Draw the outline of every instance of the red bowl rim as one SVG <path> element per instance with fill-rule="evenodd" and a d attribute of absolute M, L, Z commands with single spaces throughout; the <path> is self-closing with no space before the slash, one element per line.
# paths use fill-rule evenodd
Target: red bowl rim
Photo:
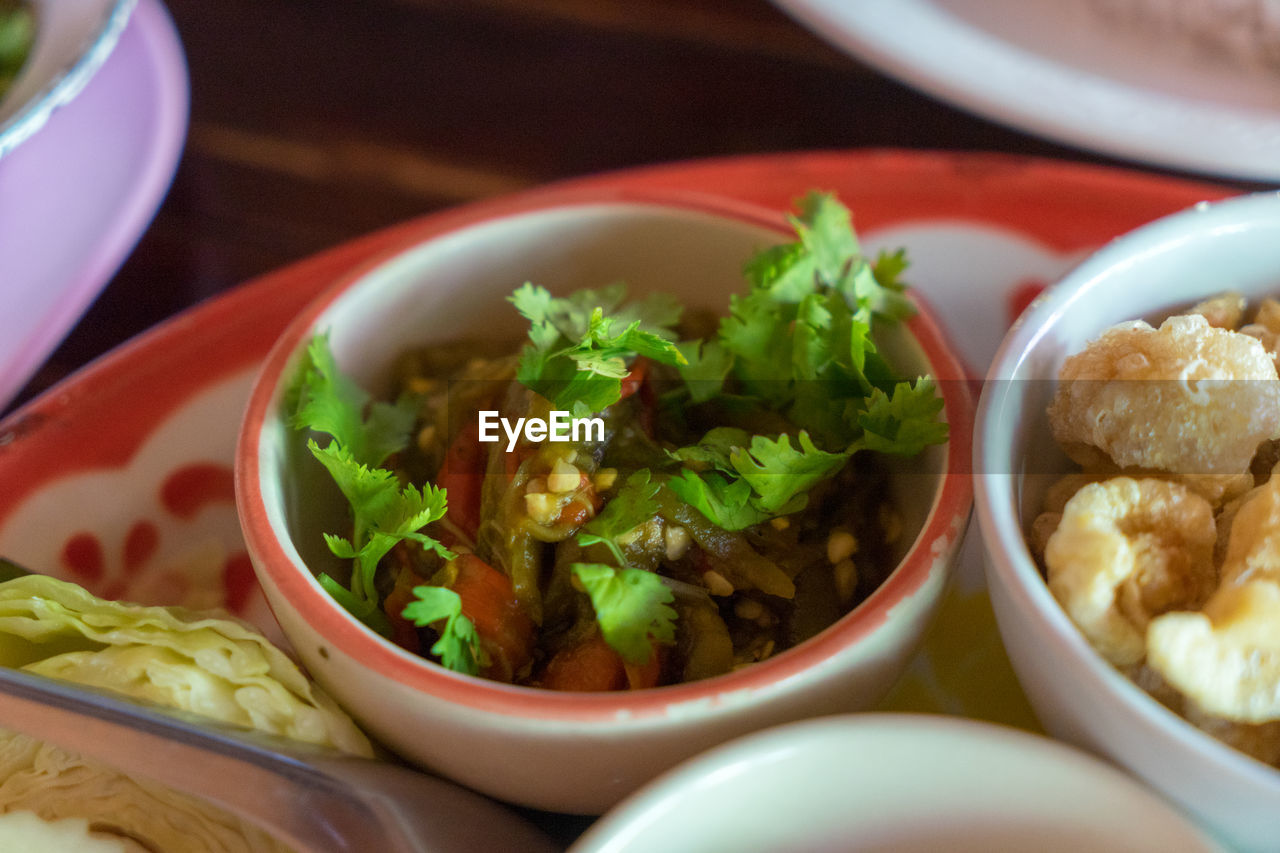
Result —
<path fill-rule="evenodd" d="M 969 376 L 926 303 L 906 324 L 926 357 L 942 395 L 950 433 L 941 485 L 916 541 L 889 578 L 859 606 L 813 638 L 760 663 L 712 679 L 645 690 L 604 693 L 570 693 L 506 684 L 455 673 L 390 643 L 358 622 L 297 568 L 276 539 L 259 490 L 260 431 L 276 399 L 279 382 L 300 342 L 311 333 L 316 318 L 339 296 L 374 269 L 410 249 L 453 232 L 499 219 L 565 207 L 610 204 L 639 205 L 720 216 L 791 234 L 782 213 L 752 204 L 696 192 L 631 190 L 603 188 L 570 188 L 532 198 L 512 197 L 468 205 L 425 219 L 406 240 L 344 275 L 296 316 L 273 346 L 253 384 L 237 443 L 235 469 L 237 510 L 257 571 L 266 573 L 281 595 L 295 604 L 298 615 L 342 654 L 412 689 L 464 707 L 514 718 L 556 719 L 583 723 L 662 718 L 670 706 L 698 702 L 734 707 L 733 694 L 782 692 L 787 684 L 805 682 L 805 674 L 823 671 L 824 665 L 881 628 L 895 608 L 925 586 L 936 558 L 934 543 L 947 536 L 959 540 L 972 507 L 973 485 L 969 470 L 975 407 Z"/>

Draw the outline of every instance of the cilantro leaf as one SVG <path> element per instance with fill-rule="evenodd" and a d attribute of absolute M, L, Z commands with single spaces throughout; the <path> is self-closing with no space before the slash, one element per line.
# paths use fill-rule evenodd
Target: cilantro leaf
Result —
<path fill-rule="evenodd" d="M 352 508 L 353 526 L 351 539 L 332 534 L 324 534 L 330 551 L 340 558 L 354 560 L 349 592 L 362 607 L 351 612 L 368 624 L 369 602 L 375 610 L 379 597 L 373 583 L 379 562 L 401 540 L 411 540 L 449 560 L 454 555 L 436 540 L 421 532 L 421 528 L 443 517 L 446 510 L 446 492 L 428 484 L 419 489 L 410 484 L 402 487 L 393 471 L 361 465 L 345 446 L 335 440 L 322 448 L 313 439 L 307 445 L 313 455 L 325 466 Z"/>
<path fill-rule="evenodd" d="M 796 313 L 793 305 L 777 302 L 766 291 L 757 291 L 744 296 L 731 297 L 729 315 L 721 321 L 718 334 L 720 346 L 734 358 L 732 373 L 749 392 L 775 403 L 785 400 L 787 393 L 786 383 L 790 380 L 791 345 L 790 336 Z"/>
<path fill-rule="evenodd" d="M 643 664 L 649 660 L 652 652 L 651 641 L 670 644 L 674 642 L 676 611 L 668 605 L 674 600 L 674 595 L 657 574 L 634 568 L 618 568 L 598 563 L 573 563 L 571 569 L 590 597 L 604 640 L 630 664 Z"/>
<path fill-rule="evenodd" d="M 904 251 L 900 250 L 891 255 L 880 253 L 874 267 L 869 263 L 853 228 L 850 211 L 830 194 L 811 192 L 799 202 L 800 215 L 791 217 L 792 224 L 815 269 L 816 276 L 821 285 L 832 288 L 845 295 L 851 308 L 860 313 L 866 311 L 891 321 L 904 319 L 914 314 L 914 308 L 903 294 L 904 286 L 898 278 L 907 265 Z"/>
<path fill-rule="evenodd" d="M 679 322 L 683 313 L 683 305 L 669 293 L 655 292 L 623 304 L 614 310 L 604 312 L 613 316 L 615 324 L 622 326 L 637 324 L 640 329 L 663 337 L 674 337 L 672 330 Z"/>
<path fill-rule="evenodd" d="M 798 448 L 793 448 L 788 435 L 784 434 L 775 439 L 757 435 L 753 438 L 749 449 L 731 452 L 730 461 L 734 468 L 754 493 L 752 501 L 757 508 L 770 515 L 785 515 L 802 509 L 806 502 L 808 490 L 818 482 L 831 476 L 840 470 L 849 459 L 850 453 L 828 453 L 817 448 L 805 431 L 798 434 Z"/>
<path fill-rule="evenodd" d="M 727 530 L 740 530 L 777 516 L 790 514 L 803 509 L 807 502 L 807 492 L 818 482 L 839 472 L 853 452 L 830 453 L 816 447 L 807 433 L 801 430 L 796 448 L 786 433 L 774 439 L 731 428 L 718 428 L 710 431 L 697 445 L 671 452 L 674 458 L 703 469 L 700 473 L 687 467 L 667 483 L 670 489 L 714 523 Z"/>
<path fill-rule="evenodd" d="M 797 304 L 809 295 L 833 288 L 850 297 L 850 307 L 861 307 L 851 286 L 850 273 L 863 258 L 862 249 L 854 231 L 850 211 L 830 194 L 811 192 L 798 201 L 798 215 L 789 215 L 788 219 L 798 238 L 796 242 L 767 249 L 748 262 L 745 273 L 753 292 L 763 292 L 779 304 Z"/>
<path fill-rule="evenodd" d="M 730 479 L 720 473 L 712 471 L 699 474 L 686 468 L 667 482 L 667 487 L 682 500 L 700 512 L 711 522 L 728 531 L 742 530 L 768 520 L 770 514 L 760 509 L 751 502 L 752 491 L 749 483 L 742 479 Z"/>
<path fill-rule="evenodd" d="M 445 587 L 423 585 L 412 588 L 416 599 L 406 605 L 401 616 L 420 627 L 426 627 L 444 620 L 444 625 L 435 627 L 440 637 L 431 648 L 431 652 L 440 658 L 441 663 L 449 669 L 475 676 L 483 663 L 484 655 L 474 623 L 462 613 L 461 599 L 457 592 Z"/>
<path fill-rule="evenodd" d="M 899 292 L 904 292 L 905 286 L 901 280 L 902 275 L 910 265 L 904 248 L 899 248 L 893 251 L 881 250 L 872 266 L 873 273 L 877 281 L 886 288 Z"/>
<path fill-rule="evenodd" d="M 526 282 L 507 298 L 533 326 L 548 326 L 560 336 L 570 340 L 579 340 L 588 333 L 591 315 L 597 309 L 623 327 L 639 322 L 641 330 L 668 337 L 671 329 L 679 320 L 683 310 L 681 304 L 669 294 L 655 293 L 625 304 L 626 285 L 618 282 L 596 289 L 581 289 L 566 297 L 554 297 L 545 288 Z"/>
<path fill-rule="evenodd" d="M 307 444 L 312 453 L 327 469 L 351 505 L 358 520 L 357 529 L 377 530 L 403 538 L 411 536 L 414 532 L 443 516 L 446 506 L 446 492 L 428 483 L 419 489 L 410 484 L 402 487 L 396 474 L 390 470 L 365 466 L 355 459 L 348 448 L 334 440 L 322 448 L 313 439 Z M 436 543 L 433 548 L 442 549 Z"/>
<path fill-rule="evenodd" d="M 654 481 L 648 469 L 640 469 L 632 474 L 599 514 L 584 526 L 577 536 L 578 544 L 584 547 L 596 544 L 605 544 L 619 564 L 619 568 L 600 563 L 573 563 L 571 569 L 581 582 L 592 603 L 598 624 L 607 643 L 630 663 L 645 663 L 650 655 L 649 638 L 666 643 L 674 642 L 674 623 L 677 613 L 668 606 L 674 596 L 657 574 L 630 567 L 618 538 L 658 515 L 661 506 L 655 499 L 663 484 Z"/>
<path fill-rule="evenodd" d="M 324 466 L 351 507 L 352 519 L 350 538 L 326 532 L 324 539 L 334 556 L 353 561 L 350 582 L 345 586 L 324 573 L 318 581 L 343 607 L 375 631 L 387 635 L 391 627 L 381 609 L 375 579 L 379 563 L 399 541 L 412 541 L 448 560 L 454 554 L 421 530 L 446 514 L 447 494 L 429 484 L 419 489 L 410 484 L 402 486 L 395 472 L 377 466 L 406 444 L 414 413 L 405 405 L 370 404 L 368 394 L 338 370 L 326 337 L 320 334 L 309 341 L 305 362 L 291 395 L 294 406 L 291 421 L 295 428 L 329 434 L 330 439 L 323 447 L 313 438 L 306 443 L 312 455 Z"/>
<path fill-rule="evenodd" d="M 905 253 L 879 254 L 874 267 L 867 261 L 853 228 L 850 212 L 831 195 L 812 192 L 798 202 L 799 213 L 790 217 L 798 240 L 760 252 L 745 268 L 750 291 L 731 300 L 729 316 L 721 322 L 717 340 L 733 362 L 726 374 L 766 406 L 783 413 L 830 450 L 845 446 L 861 433 L 856 416 L 866 408 L 865 398 L 877 387 L 891 388 L 885 377 L 887 366 L 878 355 L 871 335 L 875 319 L 896 323 L 915 312 L 899 278 L 906 265 Z"/>
<path fill-rule="evenodd" d="M 919 377 L 913 385 L 907 382 L 898 382 L 891 397 L 878 389 L 874 390 L 867 410 L 857 418 L 864 431 L 858 445 L 869 450 L 911 457 L 927 446 L 946 442 L 949 432 L 948 424 L 937 420 L 944 404 L 931 377 Z"/>
<path fill-rule="evenodd" d="M 767 291 L 772 299 L 779 302 L 790 303 L 798 302 L 813 290 L 817 270 L 815 262 L 802 242 L 773 246 L 762 250 L 750 259 L 744 267 L 744 273 L 752 292 Z"/>
<path fill-rule="evenodd" d="M 738 428 L 722 427 L 711 430 L 697 444 L 667 452 L 686 467 L 666 484 L 675 494 L 720 527 L 733 532 L 778 516 L 803 510 L 812 486 L 838 473 L 852 455 L 862 449 L 911 457 L 930 445 L 946 442 L 949 432 L 947 423 L 937 420 L 944 404 L 931 378 L 921 376 L 915 383 L 899 382 L 890 395 L 875 387 L 864 405 L 852 413 L 862 432 L 841 451 L 831 452 L 818 448 L 806 430 L 798 433 L 796 447 L 785 432 L 774 439 L 761 435 L 751 436 Z"/>
<path fill-rule="evenodd" d="M 859 258 L 852 264 L 845 284 L 840 288 L 852 292 L 859 306 L 877 316 L 893 321 L 907 319 L 915 313 L 915 308 L 902 291 L 902 285 L 894 279 L 891 286 L 886 286 L 876 275 L 873 267 L 863 258 Z"/>
<path fill-rule="evenodd" d="M 731 453 L 750 446 L 752 435 L 744 429 L 733 427 L 717 427 L 708 431 L 697 444 L 669 451 L 668 455 L 695 470 L 715 469 L 726 472 L 731 472 L 735 470 L 731 461 Z"/>
<path fill-rule="evenodd" d="M 810 193 L 798 202 L 798 213 L 789 218 L 798 239 L 757 253 L 744 267 L 749 292 L 734 297 L 712 343 L 685 342 L 681 348 L 692 364 L 683 371 L 687 396 L 694 404 L 716 398 L 724 404 L 733 399 L 780 416 L 797 430 L 781 429 L 777 438 L 750 435 L 735 429 L 712 430 L 695 445 L 667 452 L 684 466 L 667 487 L 712 521 L 727 530 L 737 530 L 802 509 L 813 486 L 839 472 L 853 454 L 862 449 L 907 454 L 947 439 L 947 425 L 937 422 L 942 403 L 926 379 L 913 387 L 901 381 L 877 350 L 871 334 L 876 323 L 901 321 L 915 312 L 900 278 L 907 265 L 905 252 L 879 253 L 873 266 L 868 260 L 853 229 L 851 213 L 830 194 Z"/>
<path fill-rule="evenodd" d="M 658 514 L 660 507 L 654 498 L 662 487 L 661 483 L 653 482 L 649 469 L 641 469 L 630 475 L 613 499 L 608 502 L 600 513 L 583 526 L 577 537 L 578 543 L 584 547 L 594 544 L 605 544 L 622 566 L 627 566 L 627 561 L 617 539 Z"/>
<path fill-rule="evenodd" d="M 810 192 L 799 201 L 799 216 L 791 216 L 790 220 L 808 257 L 812 259 L 818 277 L 826 284 L 833 284 L 844 274 L 852 260 L 862 256 L 861 247 L 852 227 L 852 218 L 848 209 L 829 194 Z"/>
<path fill-rule="evenodd" d="M 682 364 L 686 360 L 673 342 L 669 326 L 679 319 L 679 308 L 669 296 L 657 296 L 624 305 L 620 304 L 626 290 L 620 285 L 578 292 L 567 298 L 554 298 L 545 289 L 526 283 L 508 298 L 530 322 L 529 343 L 523 351 L 517 369 L 518 381 L 550 400 L 556 408 L 584 416 L 603 410 L 621 398 L 621 381 L 630 371 L 629 361 L 643 356 L 664 364 Z"/>
<path fill-rule="evenodd" d="M 520 314 L 530 321 L 532 325 L 539 328 L 548 327 L 560 334 L 572 334 L 572 328 L 567 333 L 557 326 L 557 321 L 564 323 L 567 305 L 572 304 L 570 299 L 557 300 L 544 288 L 526 282 L 506 298 L 512 303 Z M 598 300 L 604 302 L 603 295 Z"/>
<path fill-rule="evenodd" d="M 849 271 L 863 263 L 847 210 L 829 197 L 810 196 L 802 204 L 804 215 L 792 219 L 800 241 L 762 253 L 747 269 L 752 291 L 731 301 L 730 314 L 719 326 L 719 341 L 734 359 L 730 373 L 747 392 L 758 397 L 769 407 L 786 413 L 801 426 L 815 431 L 835 447 L 852 438 L 856 426 L 841 421 L 839 399 L 833 407 L 831 393 L 861 399 L 873 385 L 863 373 L 867 355 L 875 349 L 870 337 L 872 309 L 859 301 Z"/>
<path fill-rule="evenodd" d="M 716 340 L 694 340 L 676 344 L 686 363 L 676 367 L 689 393 L 689 399 L 696 404 L 712 399 L 721 393 L 726 379 L 733 365 L 734 357 Z"/>
<path fill-rule="evenodd" d="M 413 404 L 408 399 L 392 404 L 370 401 L 369 394 L 338 369 L 329 343 L 328 334 L 314 336 L 307 346 L 294 391 L 292 424 L 295 428 L 312 430 L 330 435 L 344 446 L 357 461 L 364 465 L 377 466 L 393 453 L 406 446 L 415 415 Z"/>

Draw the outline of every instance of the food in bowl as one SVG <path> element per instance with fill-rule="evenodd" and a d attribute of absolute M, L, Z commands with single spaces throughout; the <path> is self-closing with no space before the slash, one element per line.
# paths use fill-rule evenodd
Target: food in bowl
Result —
<path fill-rule="evenodd" d="M 364 756 L 372 755 L 372 746 L 347 715 L 284 654 L 257 631 L 218 612 L 197 612 L 178 607 L 143 606 L 97 598 L 75 584 L 40 575 L 28 575 L 0 560 L 0 570 L 18 575 L 0 583 L 0 665 L 114 692 L 138 700 L 205 716 L 214 720 Z M 15 732 L 0 730 L 0 814 L 19 816 L 5 822 L 0 838 L 55 831 L 64 836 L 88 833 L 122 851 L 233 851 L 281 853 L 289 848 L 260 829 L 212 805 L 144 779 L 133 778 L 97 762 Z"/>
<path fill-rule="evenodd" d="M 1140 318 L 1157 327 L 1171 315 L 1183 315 L 1209 295 L 1230 288 L 1257 306 L 1280 288 L 1280 194 L 1259 193 L 1193 207 L 1151 223 L 1104 246 L 1036 300 L 1002 342 L 984 384 L 974 462 L 977 516 L 985 547 L 988 588 L 1004 645 L 1037 717 L 1050 734 L 1104 756 L 1135 774 L 1208 828 L 1232 850 L 1274 851 L 1276 815 L 1280 813 L 1280 772 L 1223 742 L 1160 702 L 1094 648 L 1054 596 L 1034 555 L 1033 521 L 1043 512 L 1049 490 L 1068 473 L 1082 473 L 1055 441 L 1047 414 L 1057 390 L 1059 368 L 1110 327 Z M 1235 476 L 1207 473 L 1201 464 L 1194 479 L 1201 486 Z"/>
<path fill-rule="evenodd" d="M 1280 302 L 1268 298 L 1250 312 L 1242 295 L 1225 292 L 1166 318 L 1156 328 L 1141 319 L 1111 327 L 1063 363 L 1047 415 L 1056 442 L 1082 468 L 1051 486 L 1030 534 L 1032 550 L 1042 564 L 1050 590 L 1091 645 L 1152 695 L 1212 735 L 1269 764 L 1280 767 L 1280 478 L 1273 475 L 1280 453 L 1280 379 L 1277 374 Z"/>
<path fill-rule="evenodd" d="M 913 313 L 898 277 L 906 263 L 901 252 L 865 260 L 846 209 L 832 197 L 812 193 L 793 222 L 800 239 L 759 253 L 746 265 L 747 292 L 733 297 L 726 317 L 685 315 L 674 298 L 657 293 L 629 302 L 620 283 L 558 297 L 528 282 L 508 298 L 530 325 L 527 342 L 448 342 L 403 354 L 390 401 L 376 401 L 338 370 L 323 333 L 310 341 L 293 397 L 293 423 L 313 434 L 308 446 L 351 503 L 351 528 L 325 532 L 329 548 L 346 570 L 320 572 L 323 588 L 365 625 L 453 670 L 522 685 L 573 691 L 633 689 L 700 680 L 747 666 L 813 637 L 865 599 L 896 566 L 902 523 L 888 495 L 884 455 L 911 456 L 948 438 L 942 400 L 929 376 L 906 381 L 877 350 L 871 335 Z"/>
<path fill-rule="evenodd" d="M 7 91 L 25 63 L 33 42 L 35 31 L 35 17 L 29 4 L 24 0 L 0 0 L 0 101 L 4 98 Z"/>
<path fill-rule="evenodd" d="M 963 368 L 925 304 L 907 321 L 880 329 L 878 351 L 907 375 L 930 374 L 943 401 L 949 439 L 910 458 L 885 455 L 888 487 L 903 524 L 893 572 L 854 610 L 806 642 L 720 676 L 642 690 L 562 691 L 515 685 L 458 673 L 406 650 L 366 627 L 323 588 L 317 570 L 344 581 L 343 564 L 329 549 L 323 534 L 350 535 L 350 506 L 291 421 L 290 397 L 313 335 L 326 333 L 337 365 L 381 399 L 402 353 L 423 345 L 477 334 L 515 343 L 527 335 L 530 323 L 506 305 L 513 288 L 526 280 L 551 284 L 562 294 L 624 280 L 631 295 L 670 292 L 691 308 L 718 309 L 743 286 L 742 261 L 761 248 L 795 238 L 780 212 L 698 194 L 564 187 L 483 203 L 429 218 L 410 228 L 401 247 L 331 288 L 296 317 L 271 350 L 250 393 L 237 447 L 236 490 L 241 529 L 263 591 L 286 636 L 309 670 L 372 736 L 407 760 L 500 799 L 553 811 L 594 815 L 677 762 L 726 739 L 776 723 L 840 711 L 866 710 L 886 694 L 905 668 L 938 604 L 957 556 L 970 509 L 971 396 Z"/>

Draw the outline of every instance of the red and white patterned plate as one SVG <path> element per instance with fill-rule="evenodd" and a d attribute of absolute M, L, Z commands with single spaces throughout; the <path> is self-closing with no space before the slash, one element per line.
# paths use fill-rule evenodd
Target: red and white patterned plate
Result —
<path fill-rule="evenodd" d="M 355 267 L 415 241 L 458 211 L 447 211 L 364 237 L 264 277 L 179 315 L 109 354 L 2 421 L 0 432 L 0 553 L 32 569 L 78 581 L 98 594 L 150 603 L 224 606 L 281 639 L 248 565 L 235 514 L 231 474 L 238 423 L 255 371 L 277 334 L 308 300 Z M 1041 288 L 1111 237 L 1201 200 L 1228 195 L 1221 187 L 1106 169 L 1002 156 L 866 151 L 754 156 L 639 169 L 577 181 L 649 193 L 712 193 L 783 209 L 811 188 L 834 191 L 854 210 L 857 226 L 870 247 L 905 245 L 912 263 L 910 279 L 934 308 L 978 378 L 1009 324 Z M 1035 727 L 1006 662 L 984 593 L 976 536 L 970 537 L 960 575 L 919 658 L 884 707 L 952 713 Z M 509 199 L 479 203 L 500 211 Z"/>

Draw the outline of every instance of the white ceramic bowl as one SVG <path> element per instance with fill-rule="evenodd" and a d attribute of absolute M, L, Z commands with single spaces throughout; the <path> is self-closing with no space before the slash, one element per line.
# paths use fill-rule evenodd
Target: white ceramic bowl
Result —
<path fill-rule="evenodd" d="M 741 738 L 693 758 L 638 791 L 599 820 L 570 849 L 570 853 L 700 853 L 711 850 L 763 853 L 786 850 L 832 853 L 867 851 L 975 853 L 1036 850 L 1040 853 L 1167 853 L 1207 853 L 1221 849 L 1165 801 L 1113 766 L 1045 737 L 963 718 L 926 715 L 867 714 L 838 716 L 789 724 Z"/>
<path fill-rule="evenodd" d="M 1040 298 L 1010 331 L 991 366 L 983 393 L 975 442 L 976 510 L 988 557 L 988 583 L 1000 630 L 1013 665 L 1042 723 L 1052 734 L 1111 757 L 1183 806 L 1228 841 L 1247 850 L 1274 851 L 1280 843 L 1280 773 L 1214 740 L 1162 706 L 1095 654 L 1052 597 L 1025 544 L 1024 532 L 1037 513 L 1047 485 L 1070 467 L 1050 436 L 1045 412 L 1061 362 L 1113 323 L 1140 317 L 1157 318 L 1227 288 L 1255 298 L 1280 292 L 1280 195 L 1268 193 L 1199 206 L 1149 224 L 1103 248 Z"/>
<path fill-rule="evenodd" d="M 908 660 L 940 596 L 970 511 L 970 400 L 962 369 L 928 316 L 916 316 L 892 344 L 904 372 L 930 372 L 941 381 L 952 440 L 912 461 L 899 479 L 898 502 L 908 517 L 911 546 L 894 574 L 857 610 L 817 637 L 758 665 L 707 681 L 621 694 L 573 694 L 506 685 L 453 673 L 385 641 L 351 618 L 318 586 L 293 537 L 318 543 L 320 513 L 335 510 L 307 499 L 294 465 L 302 456 L 301 437 L 281 421 L 282 381 L 292 376 L 300 344 L 325 328 L 340 366 L 371 388 L 378 384 L 395 354 L 413 344 L 450 339 L 478 329 L 519 342 L 526 328 L 503 297 L 527 279 L 563 292 L 624 279 L 633 294 L 662 289 L 690 303 L 722 308 L 743 285 L 740 268 L 753 251 L 788 238 L 781 216 L 734 203 L 676 197 L 661 203 L 612 193 L 570 191 L 534 204 L 516 199 L 462 211 L 423 241 L 395 254 L 329 292 L 296 319 L 270 354 L 249 402 L 237 454 L 237 495 L 243 529 L 254 566 L 281 625 L 309 669 L 373 735 L 407 758 L 502 799 L 560 812 L 599 813 L 658 773 L 703 749 L 754 729 L 811 715 L 867 708 L 886 692 Z"/>

